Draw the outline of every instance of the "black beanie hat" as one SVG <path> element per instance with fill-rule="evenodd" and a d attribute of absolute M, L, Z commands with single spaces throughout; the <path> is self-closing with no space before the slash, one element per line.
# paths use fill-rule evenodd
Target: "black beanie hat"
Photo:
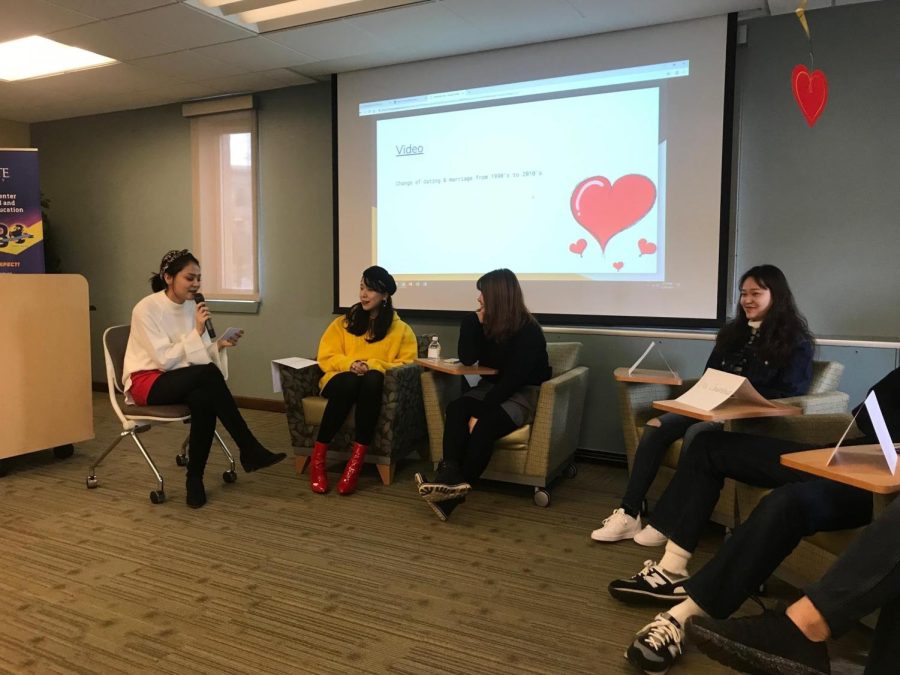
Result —
<path fill-rule="evenodd" d="M 392 295 L 396 292 L 397 286 L 394 279 L 383 267 L 377 266 L 371 266 L 363 272 L 363 280 L 366 286 L 380 293 L 384 293 Z"/>

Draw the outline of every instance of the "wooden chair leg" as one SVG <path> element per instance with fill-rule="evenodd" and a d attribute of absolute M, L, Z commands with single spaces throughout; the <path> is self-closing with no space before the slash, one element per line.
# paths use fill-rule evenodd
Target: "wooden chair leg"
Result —
<path fill-rule="evenodd" d="M 381 464 L 376 464 L 377 470 L 384 485 L 389 486 L 393 480 L 396 463 L 391 463 L 387 465 Z"/>
<path fill-rule="evenodd" d="M 295 469 L 298 474 L 303 474 L 310 461 L 311 457 L 309 456 L 297 456 L 295 459 Z"/>

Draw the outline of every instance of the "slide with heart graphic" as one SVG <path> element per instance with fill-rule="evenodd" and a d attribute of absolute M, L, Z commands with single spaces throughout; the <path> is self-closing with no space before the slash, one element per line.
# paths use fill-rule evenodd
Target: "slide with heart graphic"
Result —
<path fill-rule="evenodd" d="M 524 273 L 595 279 L 652 280 L 663 279 L 665 142 L 659 140 L 659 88 L 653 87 L 377 120 L 377 247 L 380 263 L 396 274 L 480 273 L 501 265 Z M 466 255 L 448 255 L 447 233 L 452 233 L 453 250 L 464 250 Z"/>

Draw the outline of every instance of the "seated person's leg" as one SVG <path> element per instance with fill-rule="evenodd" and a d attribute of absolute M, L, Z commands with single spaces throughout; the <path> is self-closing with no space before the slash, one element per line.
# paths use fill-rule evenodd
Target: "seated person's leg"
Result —
<path fill-rule="evenodd" d="M 517 426 L 505 411 L 499 407 L 483 407 L 469 437 L 462 466 L 463 474 L 467 482 L 472 482 L 481 476 L 490 461 L 493 451 L 495 441 L 515 430 Z"/>
<path fill-rule="evenodd" d="M 351 455 L 346 465 L 338 485 L 338 492 L 343 495 L 349 495 L 356 491 L 358 481 L 358 477 L 362 467 L 366 453 L 371 443 L 378 417 L 381 410 L 384 379 L 383 373 L 371 369 L 361 376 L 356 376 L 359 381 L 357 392 L 355 412 L 354 442 L 351 447 Z"/>
<path fill-rule="evenodd" d="M 311 457 L 309 474 L 311 491 L 322 495 L 328 491 L 326 464 L 327 453 L 329 445 L 343 424 L 356 401 L 361 382 L 361 378 L 353 372 L 342 372 L 333 376 L 322 390 L 322 394 L 327 400 Z"/>

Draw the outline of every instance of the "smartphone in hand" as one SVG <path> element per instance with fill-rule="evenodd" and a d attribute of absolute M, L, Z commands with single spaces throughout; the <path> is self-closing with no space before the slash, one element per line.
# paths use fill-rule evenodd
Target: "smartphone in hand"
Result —
<path fill-rule="evenodd" d="M 234 327 L 230 327 L 218 338 L 221 340 L 232 341 L 242 333 L 242 329 Z"/>

